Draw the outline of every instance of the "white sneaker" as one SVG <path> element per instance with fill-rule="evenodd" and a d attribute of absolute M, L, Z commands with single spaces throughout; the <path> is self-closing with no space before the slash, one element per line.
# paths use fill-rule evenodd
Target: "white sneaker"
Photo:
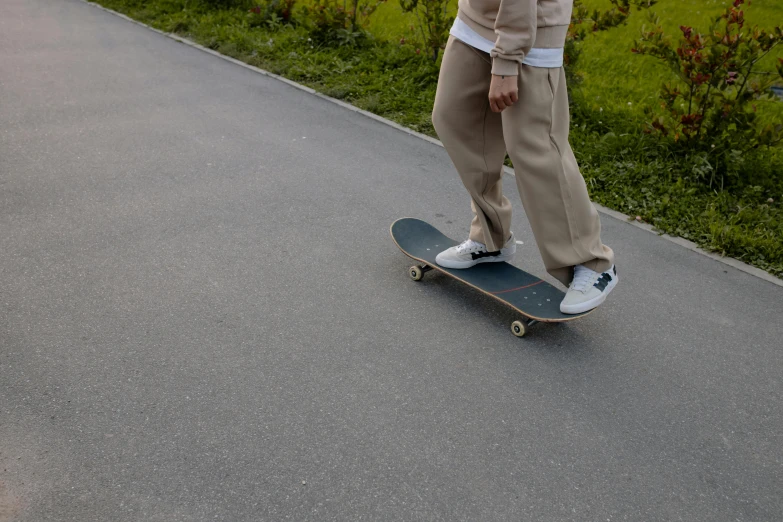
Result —
<path fill-rule="evenodd" d="M 458 245 L 450 248 L 440 253 L 436 257 L 436 262 L 441 266 L 449 268 L 459 269 L 468 268 L 480 263 L 491 262 L 499 262 L 508 261 L 513 258 L 516 251 L 516 243 L 512 232 L 511 237 L 500 251 L 488 252 L 484 244 L 469 239 Z"/>
<path fill-rule="evenodd" d="M 564 298 L 560 305 L 561 312 L 567 314 L 576 314 L 585 312 L 598 306 L 604 302 L 607 296 L 611 292 L 618 282 L 617 272 L 614 264 L 608 271 L 601 273 L 596 272 L 581 265 L 577 265 L 574 270 L 574 277 Z"/>

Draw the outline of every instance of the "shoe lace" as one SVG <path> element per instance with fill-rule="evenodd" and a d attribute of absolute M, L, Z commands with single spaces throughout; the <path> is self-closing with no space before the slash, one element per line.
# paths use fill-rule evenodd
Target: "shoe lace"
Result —
<path fill-rule="evenodd" d="M 574 276 L 571 287 L 574 290 L 583 292 L 594 284 L 595 279 L 598 274 L 593 271 L 578 265 L 575 269 Z"/>
<path fill-rule="evenodd" d="M 456 247 L 458 252 L 461 254 L 475 249 L 480 249 L 483 245 L 477 242 L 470 239 L 467 239 Z"/>

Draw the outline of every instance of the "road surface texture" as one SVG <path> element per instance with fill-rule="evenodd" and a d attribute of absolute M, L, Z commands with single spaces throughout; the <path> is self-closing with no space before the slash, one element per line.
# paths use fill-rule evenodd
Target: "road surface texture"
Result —
<path fill-rule="evenodd" d="M 468 199 L 443 149 L 267 77 L 187 46 L 77 0 L 4 0 L 0 6 L 0 521 L 324 520 L 783 520 L 783 289 L 606 216 L 603 239 L 617 251 L 621 283 L 605 306 L 585 319 L 562 325 L 538 325 L 524 340 L 509 331 L 515 313 L 449 278 L 430 273 L 418 284 L 406 275 L 410 261 L 391 243 L 388 226 L 401 215 L 425 218 L 453 237 L 464 236 L 470 217 Z M 515 233 L 524 243 L 514 263 L 538 274 L 545 273 L 510 177 L 505 186 L 515 206 Z"/>

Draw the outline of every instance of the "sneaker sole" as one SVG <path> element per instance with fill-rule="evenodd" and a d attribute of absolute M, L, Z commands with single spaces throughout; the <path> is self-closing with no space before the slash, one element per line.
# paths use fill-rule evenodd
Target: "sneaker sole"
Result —
<path fill-rule="evenodd" d="M 572 305 L 563 305 L 561 302 L 560 311 L 565 314 L 577 314 L 586 312 L 600 306 L 606 299 L 609 293 L 612 291 L 619 281 L 619 279 L 616 275 L 612 282 L 601 295 L 588 301 Z"/>
<path fill-rule="evenodd" d="M 512 256 L 496 256 L 498 257 L 481 258 L 476 260 L 464 261 L 438 260 L 436 256 L 436 262 L 440 267 L 455 269 L 466 269 L 481 263 L 496 262 L 503 262 L 508 261 L 514 257 Z"/>

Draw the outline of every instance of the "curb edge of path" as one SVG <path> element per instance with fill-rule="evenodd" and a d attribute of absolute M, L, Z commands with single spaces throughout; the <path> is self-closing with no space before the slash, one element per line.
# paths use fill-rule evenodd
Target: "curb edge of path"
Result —
<path fill-rule="evenodd" d="M 439 147 L 443 147 L 442 143 L 436 139 L 403 126 L 392 121 L 337 99 L 325 95 L 305 86 L 270 72 L 225 55 L 175 34 L 165 32 L 133 19 L 123 14 L 88 0 L 79 1 L 124 19 L 132 23 L 169 38 L 265 76 L 269 77 L 346 109 L 362 115 L 412 136 L 419 138 Z M 638 222 L 626 215 L 593 202 L 597 210 L 605 215 L 655 235 L 663 239 L 676 244 L 686 249 L 781 287 L 783 287 L 783 279 L 780 279 L 765 271 L 733 258 L 723 256 L 704 250 L 691 241 L 655 231 L 653 226 L 646 223 Z M 504 166 L 504 173 L 513 177 L 515 172 L 510 167 Z"/>

